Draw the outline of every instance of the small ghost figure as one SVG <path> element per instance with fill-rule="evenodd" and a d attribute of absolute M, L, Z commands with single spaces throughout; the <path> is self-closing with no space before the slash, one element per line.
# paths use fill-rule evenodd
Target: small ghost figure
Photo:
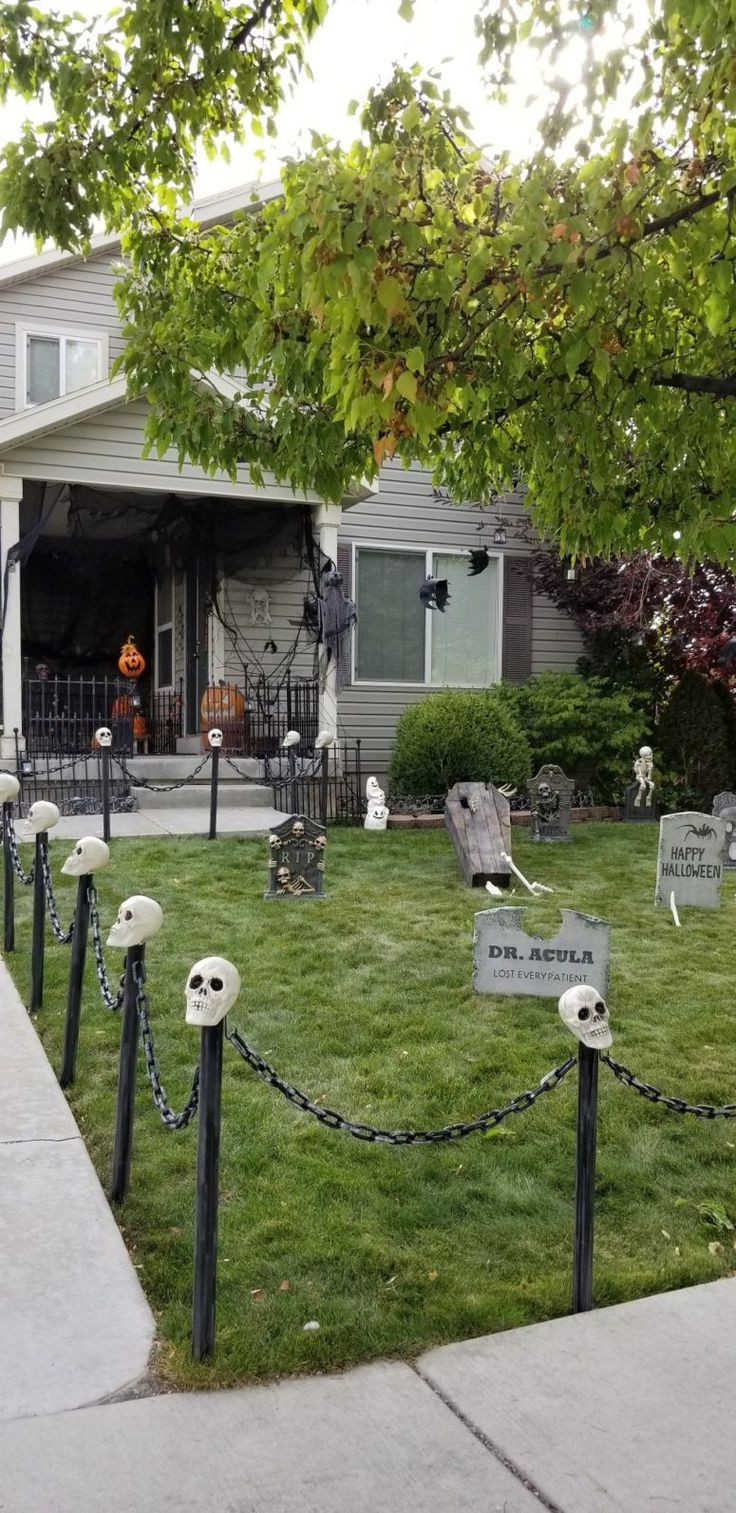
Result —
<path fill-rule="evenodd" d="M 36 801 L 30 808 L 25 823 L 21 838 L 25 840 L 33 840 L 36 835 L 47 831 L 54 827 L 58 822 L 60 815 L 58 807 L 50 801 Z"/>
<path fill-rule="evenodd" d="M 568 989 L 558 1000 L 558 1010 L 561 1018 L 573 1035 L 585 1045 L 594 1050 L 601 1050 L 610 1047 L 612 1043 L 608 1007 L 596 989 L 586 984 L 582 984 Z"/>
<path fill-rule="evenodd" d="M 121 904 L 117 917 L 110 930 L 107 945 L 126 949 L 132 946 L 142 945 L 158 933 L 163 922 L 163 912 L 160 905 L 149 897 L 141 895 L 133 895 Z"/>
<path fill-rule="evenodd" d="M 638 791 L 634 800 L 634 807 L 640 808 L 643 802 L 645 807 L 650 807 L 652 803 L 655 784 L 653 778 L 653 755 L 652 748 L 645 745 L 640 748 L 638 756 L 634 763 L 634 774 L 638 785 Z"/>
<path fill-rule="evenodd" d="M 110 852 L 106 843 L 98 837 L 84 837 L 78 842 L 73 851 L 63 864 L 61 870 L 63 874 L 77 877 L 89 875 L 107 865 L 110 859 Z"/>
<path fill-rule="evenodd" d="M 364 822 L 365 830 L 386 831 L 389 812 L 385 802 L 385 794 L 374 775 L 367 778 L 366 787 L 367 812 Z"/>

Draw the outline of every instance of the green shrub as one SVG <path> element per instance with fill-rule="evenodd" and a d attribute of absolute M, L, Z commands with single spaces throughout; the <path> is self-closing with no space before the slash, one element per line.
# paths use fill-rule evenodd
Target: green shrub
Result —
<path fill-rule="evenodd" d="M 651 739 L 651 731 L 647 730 L 639 694 L 619 688 L 613 689 L 602 679 L 586 679 L 577 674 L 544 672 L 517 687 L 507 687 L 505 692 L 513 707 L 530 746 L 534 772 L 545 762 L 555 762 L 582 788 L 591 790 L 599 801 L 620 801 L 626 784 L 632 780 L 634 755 L 641 744 Z"/>
<path fill-rule="evenodd" d="M 393 745 L 389 783 L 394 792 L 410 794 L 443 794 L 459 781 L 479 781 L 523 787 L 531 768 L 529 746 L 503 688 L 492 688 L 487 690 L 442 690 L 407 708 L 399 719 Z"/>
<path fill-rule="evenodd" d="M 734 752 L 732 742 L 732 716 L 717 685 L 701 673 L 689 670 L 675 687 L 661 716 L 657 732 L 655 756 L 661 769 L 660 794 L 668 806 L 677 809 L 695 808 L 709 812 L 715 794 L 731 786 L 734 766 Z"/>

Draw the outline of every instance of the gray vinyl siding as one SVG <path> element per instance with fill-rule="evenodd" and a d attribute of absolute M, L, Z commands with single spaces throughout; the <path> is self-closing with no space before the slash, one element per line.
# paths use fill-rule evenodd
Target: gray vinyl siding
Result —
<path fill-rule="evenodd" d="M 456 506 L 435 499 L 429 474 L 418 466 L 406 471 L 395 462 L 382 467 L 378 498 L 355 506 L 344 514 L 340 541 L 389 546 L 395 545 L 445 549 L 477 547 L 480 536 L 487 542 L 492 536 L 495 511 L 490 513 L 477 506 Z M 424 698 L 431 690 L 427 687 L 397 687 L 362 684 L 345 687 L 339 698 L 340 734 L 350 739 L 361 739 L 363 770 L 385 774 L 389 764 L 392 741 L 399 716 L 406 707 Z M 533 595 L 531 669 L 534 674 L 543 670 L 572 671 L 583 649 L 577 626 L 544 596 Z M 502 555 L 529 556 L 537 544 L 523 505 L 523 490 L 507 495 L 497 508 L 508 523 L 506 546 L 490 548 Z M 482 534 L 476 527 L 485 520 L 486 526 Z"/>
<path fill-rule="evenodd" d="M 294 641 L 303 611 L 304 596 L 310 589 L 311 581 L 297 554 L 260 556 L 239 575 L 225 579 L 222 584 L 220 600 L 225 623 L 238 629 L 236 638 L 225 630 L 225 677 L 241 684 L 245 663 L 250 677 L 262 673 L 279 681 L 285 675 L 284 658 Z M 266 588 L 269 595 L 270 626 L 251 626 L 248 593 L 250 587 Z M 312 676 L 314 663 L 314 648 L 302 630 L 291 667 L 292 678 Z M 278 645 L 276 654 L 264 652 L 265 642 L 272 640 Z"/>
<path fill-rule="evenodd" d="M 108 334 L 110 365 L 122 349 L 119 322 L 112 291 L 116 279 L 109 255 L 100 255 L 85 262 L 79 261 L 3 288 L 0 292 L 0 420 L 16 412 L 16 323 L 30 322 L 37 326 L 48 322 L 49 328 L 59 327 L 73 331 Z"/>

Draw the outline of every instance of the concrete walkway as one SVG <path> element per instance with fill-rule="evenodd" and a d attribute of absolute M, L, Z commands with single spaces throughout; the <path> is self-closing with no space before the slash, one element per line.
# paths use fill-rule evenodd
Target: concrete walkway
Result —
<path fill-rule="evenodd" d="M 4 965 L 0 964 L 0 1504 L 1 1513 L 299 1513 L 584 1513 L 731 1513 L 736 1503 L 736 1438 L 733 1433 L 732 1385 L 736 1368 L 736 1278 L 428 1352 L 413 1364 L 380 1362 L 342 1375 L 296 1380 L 229 1392 L 157 1395 L 146 1373 L 154 1322 L 77 1130 Z"/>
<path fill-rule="evenodd" d="M 110 815 L 112 839 L 129 837 L 207 835 L 209 830 L 209 810 L 199 807 L 175 809 L 159 809 Z M 249 807 L 223 807 L 218 811 L 217 835 L 264 835 L 286 818 L 286 814 L 271 808 Z M 76 840 L 86 836 L 103 836 L 103 818 L 99 815 L 63 816 L 50 834 L 52 838 Z"/>

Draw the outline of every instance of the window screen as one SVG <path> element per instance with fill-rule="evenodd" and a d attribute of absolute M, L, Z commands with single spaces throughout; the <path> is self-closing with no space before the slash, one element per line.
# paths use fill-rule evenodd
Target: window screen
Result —
<path fill-rule="evenodd" d="M 356 679 L 364 681 L 423 683 L 425 679 L 425 613 L 419 597 L 419 589 L 426 576 L 426 553 L 398 552 L 359 548 L 357 552 L 356 600 L 358 608 L 356 663 Z"/>

